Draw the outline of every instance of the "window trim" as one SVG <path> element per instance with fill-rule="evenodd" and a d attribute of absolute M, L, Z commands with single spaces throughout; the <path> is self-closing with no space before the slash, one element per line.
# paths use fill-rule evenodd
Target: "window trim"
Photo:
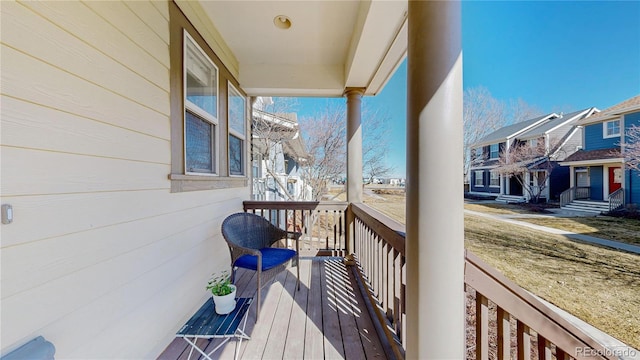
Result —
<path fill-rule="evenodd" d="M 182 66 L 183 90 L 183 105 L 184 109 L 183 122 L 183 146 L 185 147 L 183 160 L 184 168 L 183 170 L 185 175 L 206 176 L 219 176 L 219 165 L 220 161 L 218 148 L 220 143 L 219 135 L 220 131 L 219 124 L 219 107 L 220 103 L 219 88 L 219 69 L 213 61 L 188 32 L 186 29 L 183 29 L 183 62 Z M 190 41 L 207 61 L 215 69 L 216 103 L 216 114 L 211 114 L 197 105 L 187 99 L 187 73 L 186 69 L 187 49 L 187 42 Z M 186 123 L 187 121 L 186 112 L 189 112 L 200 119 L 205 121 L 212 125 L 212 141 L 211 148 L 212 166 L 211 173 L 192 171 L 188 171 L 187 167 L 186 136 L 187 138 Z"/>
<path fill-rule="evenodd" d="M 247 142 L 247 135 L 246 134 L 248 126 L 247 122 L 248 114 L 247 104 L 248 104 L 246 96 L 241 93 L 230 81 L 227 81 L 227 104 L 229 104 L 231 97 L 235 95 L 243 99 L 244 105 L 244 118 L 243 120 L 244 134 L 232 128 L 231 123 L 231 115 L 230 117 L 231 106 L 227 105 L 227 113 L 228 129 L 227 133 L 228 139 L 227 156 L 229 176 L 232 177 L 245 177 L 247 173 L 247 158 L 246 154 Z M 241 162 L 242 174 L 231 174 L 231 156 L 229 148 L 229 137 L 233 136 L 241 140 L 242 144 L 242 155 Z"/>
<path fill-rule="evenodd" d="M 246 170 L 244 176 L 228 177 L 228 162 L 219 160 L 228 158 L 228 138 L 221 134 L 227 134 L 227 112 L 226 108 L 227 86 L 220 86 L 230 80 L 238 89 L 239 87 L 237 80 L 186 17 L 174 2 L 169 2 L 169 12 L 170 42 L 169 46 L 170 58 L 169 78 L 170 122 L 171 171 L 168 177 L 170 181 L 170 189 L 172 193 L 179 192 L 238 188 L 249 188 L 249 182 Z M 185 173 L 185 118 L 183 61 L 184 45 L 184 31 L 186 31 L 218 69 L 218 100 L 217 104 L 218 120 L 218 143 L 215 148 L 218 153 L 218 177 L 203 173 L 191 174 Z M 245 160 L 248 155 L 248 146 L 245 146 Z"/>
<path fill-rule="evenodd" d="M 496 171 L 490 171 L 490 178 L 489 185 L 490 187 L 499 188 L 500 186 L 500 173 Z M 497 185 L 493 185 L 491 181 L 496 180 L 498 181 Z M 497 176 L 496 179 L 494 179 L 494 174 Z"/>
<path fill-rule="evenodd" d="M 482 170 L 475 170 L 474 173 L 474 187 L 485 187 L 484 182 L 484 171 Z M 478 179 L 482 180 L 480 184 L 478 184 Z M 479 177 L 478 178 L 478 173 L 479 173 L 483 174 Z"/>
<path fill-rule="evenodd" d="M 497 144 L 490 144 L 489 147 L 489 159 L 498 159 L 500 155 L 500 145 L 499 143 Z M 498 156 L 494 157 L 493 158 L 493 153 L 494 153 L 493 149 L 492 149 L 494 145 L 495 145 L 497 149 L 496 154 Z"/>
<path fill-rule="evenodd" d="M 621 127 L 622 123 L 619 118 L 614 120 L 611 120 L 603 122 L 603 137 L 604 139 L 611 138 L 620 137 L 622 131 Z M 608 134 L 608 123 L 618 122 L 618 130 L 617 134 L 611 134 L 613 135 Z"/>

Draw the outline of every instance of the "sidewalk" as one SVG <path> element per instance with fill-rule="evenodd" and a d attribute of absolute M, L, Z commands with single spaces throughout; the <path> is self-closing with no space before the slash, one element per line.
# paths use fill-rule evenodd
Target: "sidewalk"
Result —
<path fill-rule="evenodd" d="M 636 254 L 640 255 L 640 246 L 623 243 L 586 235 L 548 227 L 517 220 L 519 218 L 534 218 L 557 217 L 553 215 L 521 214 L 512 214 L 506 215 L 490 214 L 464 209 L 465 213 L 518 225 L 553 234 L 564 236 L 572 240 L 599 245 Z"/>

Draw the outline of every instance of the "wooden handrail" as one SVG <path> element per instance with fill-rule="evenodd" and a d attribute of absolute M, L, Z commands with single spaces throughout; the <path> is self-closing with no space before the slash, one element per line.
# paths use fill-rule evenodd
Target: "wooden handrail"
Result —
<path fill-rule="evenodd" d="M 515 341 L 518 347 L 518 355 L 527 359 L 532 346 L 533 332 L 537 333 L 538 349 L 541 359 L 551 359 L 553 343 L 556 348 L 556 357 L 564 359 L 565 355 L 578 359 L 592 359 L 597 358 L 614 359 L 613 354 L 589 335 L 569 322 L 534 296 L 510 280 L 469 251 L 465 251 L 465 287 L 468 293 L 474 290 L 476 297 L 476 359 L 488 358 L 489 340 L 489 303 L 495 304 L 497 309 L 497 323 L 496 328 L 498 345 L 498 359 L 509 359 L 512 336 L 509 321 L 511 317 L 515 318 L 517 327 Z M 376 306 L 386 312 L 387 318 L 404 346 L 406 322 L 405 303 L 405 261 L 404 256 L 405 226 L 366 205 L 353 203 L 351 208 L 356 219 L 356 252 L 361 270 L 365 276 L 377 302 Z M 592 349 L 588 352 L 579 352 L 583 348 Z"/>
<path fill-rule="evenodd" d="M 578 359 L 614 359 L 613 354 L 589 335 L 569 322 L 534 296 L 517 285 L 469 251 L 465 251 L 465 288 L 468 295 L 476 297 L 476 359 L 488 358 L 489 340 L 489 331 L 497 331 L 498 360 L 510 358 L 510 345 L 513 338 L 509 319 L 516 318 L 515 340 L 519 357 L 527 358 L 532 346 L 532 340 L 537 339 L 540 359 L 550 359 L 554 344 L 556 357 L 564 359 L 565 355 Z M 318 231 L 327 237 L 326 246 L 330 243 L 328 237 L 332 231 L 337 236 L 333 244 L 344 249 L 345 211 L 351 211 L 354 218 L 354 250 L 358 263 L 359 274 L 371 294 L 372 308 L 376 309 L 378 318 L 388 321 L 387 329 L 393 330 L 391 343 L 402 348 L 393 348 L 395 354 L 404 354 L 402 349 L 406 344 L 406 312 L 405 307 L 406 289 L 405 242 L 405 226 L 364 204 L 358 203 L 314 202 L 280 202 L 244 201 L 244 211 L 261 212 L 267 211 L 269 217 L 274 210 L 288 219 L 293 214 L 293 226 L 301 213 L 302 220 L 325 214 L 333 214 L 338 221 L 326 221 L 328 229 Z M 495 304 L 498 322 L 495 329 L 489 329 L 490 303 Z M 324 238 L 315 234 L 315 230 L 305 229 L 308 239 Z M 579 352 L 583 348 L 590 349 L 590 352 Z"/>
<path fill-rule="evenodd" d="M 285 201 L 243 201 L 244 211 L 260 215 L 277 225 L 288 230 L 297 231 L 303 233 L 300 244 L 302 252 L 312 255 L 343 255 L 346 247 L 346 214 L 348 207 L 348 203 L 344 202 Z"/>

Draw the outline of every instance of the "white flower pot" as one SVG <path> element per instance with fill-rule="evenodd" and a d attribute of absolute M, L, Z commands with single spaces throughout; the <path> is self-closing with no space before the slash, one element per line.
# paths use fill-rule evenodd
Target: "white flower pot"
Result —
<path fill-rule="evenodd" d="M 222 296 L 212 295 L 215 306 L 215 310 L 217 314 L 224 315 L 231 313 L 235 309 L 236 303 L 235 297 L 236 293 L 236 285 L 230 285 L 233 289 L 232 293 Z"/>

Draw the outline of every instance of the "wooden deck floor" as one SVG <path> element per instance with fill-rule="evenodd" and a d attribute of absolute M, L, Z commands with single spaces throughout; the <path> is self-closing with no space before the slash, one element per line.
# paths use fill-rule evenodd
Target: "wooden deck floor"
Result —
<path fill-rule="evenodd" d="M 260 319 L 255 324 L 256 308 L 253 304 L 249 311 L 246 331 L 252 340 L 243 341 L 239 353 L 239 359 L 386 359 L 385 354 L 352 273 L 342 263 L 340 258 L 318 257 L 301 257 L 300 266 L 301 287 L 299 291 L 295 291 L 296 277 L 296 268 L 291 268 L 279 274 L 273 282 L 262 289 L 262 305 Z M 254 272 L 240 269 L 236 281 L 239 297 L 254 296 L 256 289 Z M 182 339 L 176 338 L 158 358 L 170 360 L 187 359 L 189 352 L 188 344 Z M 211 356 L 215 359 L 233 359 L 236 342 L 231 340 Z M 214 348 L 221 340 L 203 340 L 199 344 L 207 344 L 207 352 Z M 192 359 L 197 358 L 194 353 Z"/>

